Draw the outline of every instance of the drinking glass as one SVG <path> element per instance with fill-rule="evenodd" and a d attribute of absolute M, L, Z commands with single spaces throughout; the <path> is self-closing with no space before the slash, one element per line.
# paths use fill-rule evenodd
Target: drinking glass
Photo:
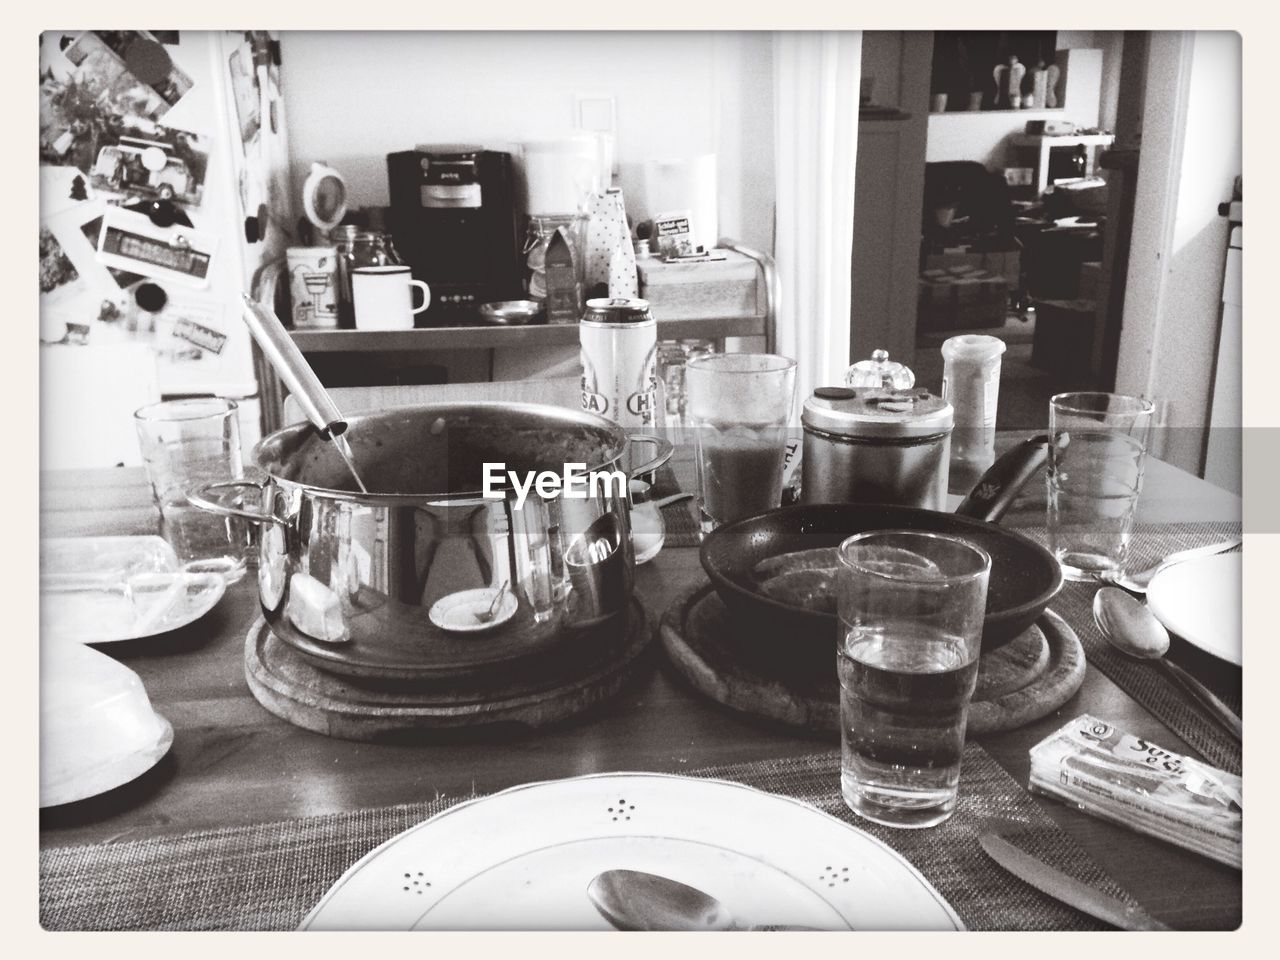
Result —
<path fill-rule="evenodd" d="M 247 570 L 252 544 L 251 529 L 246 521 L 218 516 L 190 504 L 188 495 L 207 483 L 242 478 L 243 469 L 236 403 L 219 397 L 158 402 L 138 409 L 134 415 L 139 442 L 156 503 L 160 511 L 160 531 L 186 570 L 221 573 L 229 584 L 239 580 Z"/>
<path fill-rule="evenodd" d="M 1054 442 L 1050 445 L 1047 475 L 1048 495 L 1047 520 L 1050 548 L 1062 567 L 1064 577 L 1070 580 L 1104 580 L 1124 569 L 1135 511 L 1141 489 L 1145 457 L 1152 424 L 1153 404 L 1146 399 L 1100 392 L 1079 392 L 1054 395 L 1050 401 L 1050 432 Z"/>
<path fill-rule="evenodd" d="M 733 353 L 698 357 L 687 362 L 685 377 L 688 419 L 695 436 L 701 533 L 705 534 L 725 523 L 778 507 L 781 500 L 788 420 L 794 404 L 796 361 L 780 355 Z"/>
<path fill-rule="evenodd" d="M 902 530 L 861 533 L 845 540 L 839 548 L 838 593 L 839 630 L 837 655 L 842 742 L 840 791 L 852 811 L 874 822 L 896 827 L 929 827 L 945 821 L 955 809 L 968 708 L 976 682 L 991 560 L 984 550 L 956 536 Z"/>

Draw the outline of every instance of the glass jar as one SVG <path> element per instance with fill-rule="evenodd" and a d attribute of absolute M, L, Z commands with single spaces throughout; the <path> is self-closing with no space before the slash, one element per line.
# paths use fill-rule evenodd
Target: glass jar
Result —
<path fill-rule="evenodd" d="M 685 372 L 688 361 L 714 352 L 714 344 L 711 340 L 691 339 L 660 341 L 658 345 L 657 372 L 667 426 L 678 428 L 687 426 L 687 400 L 685 388 Z"/>
<path fill-rule="evenodd" d="M 562 226 L 566 228 L 574 261 L 574 268 L 577 281 L 581 285 L 585 277 L 585 242 L 588 217 L 578 215 L 556 216 L 530 216 L 523 251 L 526 266 L 525 289 L 531 299 L 544 301 L 546 297 L 545 270 L 545 256 L 547 245 L 554 234 Z"/>
<path fill-rule="evenodd" d="M 334 228 L 330 235 L 333 244 L 337 251 L 337 281 L 339 327 L 354 328 L 354 315 L 351 284 L 351 272 L 354 268 L 364 266 L 401 265 L 403 261 L 395 250 L 390 235 L 382 232 L 366 230 L 354 224 L 345 224 Z"/>

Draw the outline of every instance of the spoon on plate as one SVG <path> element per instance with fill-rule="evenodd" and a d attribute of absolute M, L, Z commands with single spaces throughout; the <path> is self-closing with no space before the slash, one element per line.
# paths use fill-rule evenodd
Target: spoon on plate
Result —
<path fill-rule="evenodd" d="M 1196 679 L 1166 657 L 1170 642 L 1169 633 L 1143 603 L 1117 587 L 1101 587 L 1095 596 L 1093 604 L 1094 619 L 1106 640 L 1119 651 L 1129 656 L 1152 661 L 1200 704 L 1238 739 L 1242 738 L 1242 724 L 1240 718 L 1221 700 Z"/>
<path fill-rule="evenodd" d="M 588 896 L 601 915 L 617 929 L 627 931 L 743 931 L 796 931 L 817 929 L 808 927 L 773 925 L 740 925 L 721 901 L 698 889 L 672 879 L 640 871 L 618 869 L 602 872 L 591 881 L 587 889 Z"/>
<path fill-rule="evenodd" d="M 510 580 L 504 580 L 502 584 L 495 593 L 494 597 L 490 605 L 486 610 L 475 613 L 477 621 L 482 624 L 492 622 L 497 614 L 506 592 Z"/>

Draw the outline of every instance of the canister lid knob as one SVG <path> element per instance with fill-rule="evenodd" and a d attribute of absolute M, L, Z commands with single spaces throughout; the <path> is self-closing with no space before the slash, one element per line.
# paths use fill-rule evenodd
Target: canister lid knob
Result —
<path fill-rule="evenodd" d="M 846 385 L 850 387 L 867 387 L 900 390 L 906 390 L 914 386 L 915 380 L 913 372 L 901 363 L 890 361 L 888 352 L 882 349 L 876 349 L 869 360 L 862 360 L 849 367 L 845 377 Z"/>

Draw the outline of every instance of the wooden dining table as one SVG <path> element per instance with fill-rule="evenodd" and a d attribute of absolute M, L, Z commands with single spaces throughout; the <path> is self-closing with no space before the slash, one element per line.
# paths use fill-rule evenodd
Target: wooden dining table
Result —
<path fill-rule="evenodd" d="M 153 771 L 103 797 L 41 812 L 41 847 L 118 842 L 209 828 L 237 826 L 499 790 L 525 782 L 611 771 L 680 772 L 708 766 L 782 758 L 831 748 L 832 742 L 739 715 L 700 696 L 664 665 L 644 673 L 605 706 L 569 722 L 521 736 L 481 736 L 455 741 L 388 744 L 340 740 L 298 728 L 268 713 L 251 695 L 244 673 L 245 636 L 259 614 L 254 577 L 233 585 L 216 608 L 196 623 L 159 637 L 103 647 L 139 674 L 156 709 L 173 724 L 173 748 Z M 1241 872 L 1038 795 L 1033 800 L 1154 917 L 1178 929 L 1235 928 L 1241 918 Z M 142 468 L 49 472 L 42 475 L 41 532 L 44 537 L 156 533 L 158 520 Z M 1060 709 L 1019 729 L 981 737 L 981 746 L 1023 787 L 1029 780 L 1029 748 L 1070 719 L 1087 711 L 1167 748 L 1192 753 L 1183 741 L 1098 670 L 1090 666 L 1080 690 Z M 1139 523 L 1240 522 L 1241 499 L 1164 462 L 1149 460 L 1138 516 Z M 696 548 L 669 546 L 637 572 L 637 594 L 655 617 L 702 573 Z M 1004 523 L 1043 524 L 1043 492 L 1022 497 Z M 674 465 L 683 486 L 691 488 L 691 453 L 679 450 Z"/>

